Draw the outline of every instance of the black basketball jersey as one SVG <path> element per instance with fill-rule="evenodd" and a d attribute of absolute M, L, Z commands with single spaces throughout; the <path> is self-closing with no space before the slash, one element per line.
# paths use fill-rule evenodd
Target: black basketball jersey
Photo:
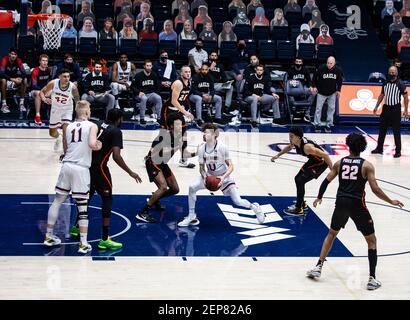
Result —
<path fill-rule="evenodd" d="M 357 199 L 364 199 L 365 193 L 365 187 L 367 180 L 362 175 L 362 167 L 365 159 L 361 158 L 344 157 L 341 161 L 339 171 L 339 187 L 337 193 L 337 197 L 347 197 Z"/>
<path fill-rule="evenodd" d="M 179 92 L 178 102 L 186 108 L 189 107 L 189 102 L 188 98 L 191 90 L 191 84 L 189 80 L 187 86 L 182 79 L 182 78 L 177 79 L 182 82 L 183 86 L 183 87 L 180 93 Z M 165 103 L 165 106 L 173 109 L 177 110 L 177 107 L 172 105 L 172 93 L 171 96 Z"/>
<path fill-rule="evenodd" d="M 323 148 L 317 144 L 315 142 L 304 137 L 302 137 L 300 147 L 299 147 L 295 145 L 296 153 L 304 156 L 308 158 L 309 160 L 314 161 L 320 162 L 324 160 L 322 159 L 324 158 L 312 155 L 309 154 L 309 155 L 304 152 L 304 146 L 307 144 L 313 144 L 314 146 L 315 147 L 321 150 L 323 150 Z"/>
<path fill-rule="evenodd" d="M 106 166 L 114 147 L 119 147 L 121 150 L 123 147 L 123 140 L 122 133 L 120 129 L 114 125 L 109 123 L 102 122 L 98 124 L 99 131 L 99 135 L 98 140 L 102 142 L 102 147 L 100 150 L 92 152 L 92 166 Z"/>

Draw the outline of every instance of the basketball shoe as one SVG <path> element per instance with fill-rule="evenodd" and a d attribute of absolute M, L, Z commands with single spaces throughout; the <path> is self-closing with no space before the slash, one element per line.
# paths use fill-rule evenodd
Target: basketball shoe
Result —
<path fill-rule="evenodd" d="M 104 250 L 107 249 L 111 249 L 116 250 L 122 248 L 122 243 L 116 242 L 109 238 L 106 240 L 100 240 L 98 245 L 98 249 Z"/>
<path fill-rule="evenodd" d="M 260 224 L 262 224 L 264 222 L 265 218 L 265 216 L 259 204 L 257 203 L 252 203 L 251 206 L 251 208 L 254 212 L 259 223 Z"/>
<path fill-rule="evenodd" d="M 306 274 L 307 276 L 308 277 L 313 279 L 314 278 L 319 278 L 321 276 L 322 266 L 323 265 L 317 265 L 316 267 L 310 270 L 308 270 Z"/>
<path fill-rule="evenodd" d="M 61 244 L 61 239 L 55 235 L 46 235 L 43 244 L 50 247 L 52 246 L 56 246 Z"/>
<path fill-rule="evenodd" d="M 78 248 L 78 253 L 86 254 L 87 253 L 91 251 L 92 249 L 91 245 L 87 243 L 81 243 L 80 241 L 79 250 Z"/>
<path fill-rule="evenodd" d="M 296 207 L 296 205 L 293 205 L 289 206 L 283 211 L 287 214 L 292 215 L 299 216 L 304 214 L 304 210 L 305 209 Z"/>
<path fill-rule="evenodd" d="M 380 286 L 381 288 L 381 282 L 375 279 L 374 277 L 370 276 L 367 284 L 367 290 L 375 290 L 379 288 Z"/>
<path fill-rule="evenodd" d="M 40 115 L 36 115 L 34 119 L 36 125 L 41 125 L 42 123 Z"/>
<path fill-rule="evenodd" d="M 152 217 L 151 217 L 149 213 L 147 208 L 144 207 L 136 216 L 136 218 L 142 221 L 150 223 L 154 223 L 157 221 Z"/>
<path fill-rule="evenodd" d="M 192 215 L 185 216 L 183 220 L 178 223 L 178 226 L 181 227 L 195 226 L 199 224 L 200 222 L 198 218 L 197 220 L 196 214 Z"/>

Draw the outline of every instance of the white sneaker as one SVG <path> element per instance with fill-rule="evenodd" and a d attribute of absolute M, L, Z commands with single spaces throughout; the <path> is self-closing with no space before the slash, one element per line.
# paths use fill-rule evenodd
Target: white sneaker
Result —
<path fill-rule="evenodd" d="M 195 167 L 195 164 L 191 163 L 190 163 L 186 160 L 184 160 L 180 159 L 179 164 L 180 167 L 192 168 L 191 169 Z"/>
<path fill-rule="evenodd" d="M 306 276 L 313 279 L 314 278 L 319 278 L 321 275 L 322 266 L 319 265 L 312 269 L 307 271 L 306 275 L 308 275 Z"/>
<path fill-rule="evenodd" d="M 8 106 L 6 105 L 2 105 L 1 110 L 3 113 L 10 113 L 10 110 Z"/>
<path fill-rule="evenodd" d="M 134 114 L 131 118 L 131 120 L 139 120 L 139 116 L 135 115 Z"/>
<path fill-rule="evenodd" d="M 375 290 L 379 288 L 380 286 L 381 288 L 381 282 L 373 277 L 371 276 L 370 275 L 367 285 L 367 290 Z"/>
<path fill-rule="evenodd" d="M 196 215 L 192 216 L 188 215 L 183 220 L 178 223 L 178 226 L 181 227 L 195 226 L 199 224 L 200 223 L 199 219 L 197 219 Z"/>
<path fill-rule="evenodd" d="M 57 152 L 61 150 L 62 148 L 62 135 L 59 135 L 58 138 L 55 139 L 54 147 L 54 151 Z"/>
<path fill-rule="evenodd" d="M 20 112 L 26 112 L 27 111 L 24 105 L 25 104 L 20 104 Z"/>
<path fill-rule="evenodd" d="M 259 204 L 257 203 L 252 203 L 251 207 L 254 212 L 259 223 L 260 224 L 262 224 L 264 222 L 265 218 L 265 216 L 261 209 Z"/>
<path fill-rule="evenodd" d="M 47 236 L 47 234 L 43 243 L 44 245 L 49 247 L 54 246 L 60 245 L 61 243 L 61 239 L 55 235 L 51 235 Z"/>
<path fill-rule="evenodd" d="M 78 253 L 82 253 L 85 254 L 91 251 L 92 249 L 91 245 L 87 243 L 84 244 L 80 242 Z"/>

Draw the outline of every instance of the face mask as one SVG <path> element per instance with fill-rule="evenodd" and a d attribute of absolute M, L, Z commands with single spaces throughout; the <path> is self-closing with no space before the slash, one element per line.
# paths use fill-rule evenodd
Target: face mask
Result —
<path fill-rule="evenodd" d="M 390 74 L 388 76 L 388 80 L 391 81 L 397 80 L 396 79 L 396 75 Z"/>
<path fill-rule="evenodd" d="M 245 49 L 245 45 L 244 44 L 240 44 L 239 43 L 238 48 L 241 50 Z"/>
<path fill-rule="evenodd" d="M 299 70 L 303 67 L 302 66 L 301 64 L 295 64 L 295 69 Z"/>
<path fill-rule="evenodd" d="M 168 58 L 166 57 L 160 57 L 161 62 L 166 62 Z"/>

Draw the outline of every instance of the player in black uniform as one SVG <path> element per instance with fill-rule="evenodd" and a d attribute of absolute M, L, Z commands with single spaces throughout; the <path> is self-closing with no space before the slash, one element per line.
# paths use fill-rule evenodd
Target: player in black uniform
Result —
<path fill-rule="evenodd" d="M 378 185 L 376 181 L 374 166 L 368 161 L 360 157 L 360 153 L 366 149 L 367 143 L 363 135 L 356 133 L 350 133 L 346 139 L 346 143 L 350 151 L 350 155 L 336 162 L 331 171 L 321 185 L 317 198 L 313 203 L 314 207 L 321 203 L 328 184 L 338 175 L 339 181 L 339 186 L 336 198 L 336 203 L 331 222 L 331 226 L 328 234 L 323 243 L 319 260 L 316 267 L 307 272 L 307 276 L 311 278 L 316 278 L 320 277 L 323 264 L 340 229 L 345 227 L 350 216 L 357 228 L 364 236 L 368 245 L 368 255 L 370 274 L 367 286 L 367 290 L 375 290 L 381 286 L 380 281 L 376 280 L 375 273 L 377 261 L 376 239 L 373 220 L 365 204 L 365 187 L 367 180 L 374 194 L 381 199 L 391 204 L 402 208 L 404 204 L 397 200 L 391 200 L 382 190 Z"/>
<path fill-rule="evenodd" d="M 90 169 L 91 182 L 90 185 L 90 201 L 96 190 L 102 199 L 102 215 L 103 219 L 102 232 L 102 238 L 97 247 L 102 250 L 109 249 L 120 249 L 122 244 L 114 241 L 109 238 L 110 215 L 112 207 L 112 183 L 110 171 L 107 165 L 111 154 L 113 155 L 113 160 L 138 183 L 142 182 L 140 176 L 128 167 L 121 155 L 121 150 L 123 147 L 123 140 L 122 133 L 120 129 L 123 115 L 121 109 L 111 109 L 108 112 L 106 121 L 98 124 L 99 130 L 98 140 L 102 141 L 102 146 L 101 150 L 92 153 L 92 163 Z M 76 225 L 70 231 L 72 236 L 76 237 Z"/>
<path fill-rule="evenodd" d="M 190 81 L 191 77 L 191 69 L 187 66 L 183 66 L 181 69 L 181 77 L 172 83 L 171 88 L 172 93 L 170 98 L 164 103 L 161 113 L 160 122 L 161 128 L 169 130 L 174 135 L 176 128 L 182 127 L 182 134 L 184 138 L 183 145 L 181 149 L 181 158 L 179 165 L 183 167 L 194 168 L 194 164 L 188 162 L 184 157 L 184 152 L 187 146 L 186 136 L 186 124 L 184 116 L 193 121 L 194 117 L 191 113 L 186 110 L 189 108 L 189 97 L 191 89 L 191 85 Z"/>
<path fill-rule="evenodd" d="M 305 184 L 310 181 L 317 178 L 325 171 L 327 167 L 332 168 L 332 162 L 328 154 L 318 145 L 314 142 L 304 137 L 303 136 L 303 129 L 296 127 L 289 129 L 289 136 L 290 144 L 272 158 L 271 159 L 272 163 L 281 156 L 294 148 L 296 149 L 296 153 L 307 157 L 308 161 L 304 164 L 294 179 L 296 184 L 297 192 L 297 197 L 296 204 L 287 207 L 284 212 L 291 215 L 303 215 L 307 205 L 306 201 L 304 201 L 305 189 Z"/>

